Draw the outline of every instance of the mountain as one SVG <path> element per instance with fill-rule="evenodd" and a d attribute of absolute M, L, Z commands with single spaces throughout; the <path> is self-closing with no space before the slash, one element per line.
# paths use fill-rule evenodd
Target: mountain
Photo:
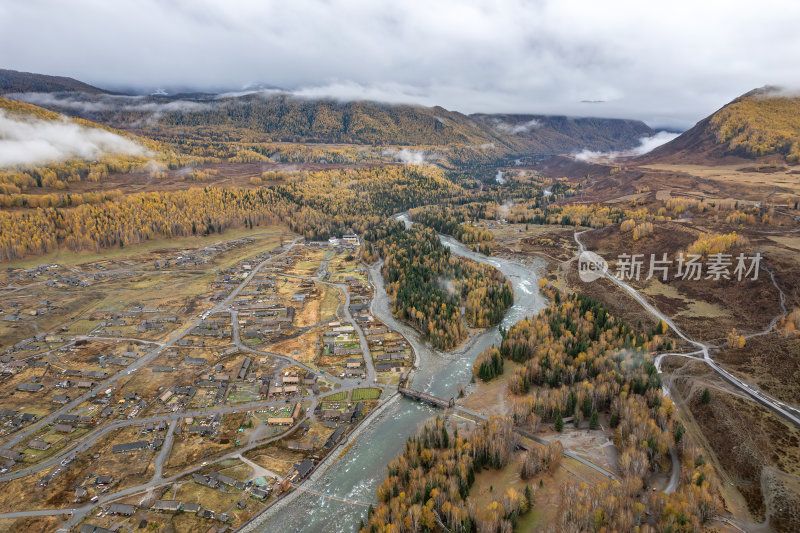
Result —
<path fill-rule="evenodd" d="M 235 97 L 221 98 L 205 103 L 206 108 L 165 113 L 159 121 L 160 125 L 202 127 L 215 126 L 226 129 L 244 129 L 282 140 L 343 143 L 429 145 L 497 143 L 514 147 L 516 139 L 507 139 L 505 135 L 485 128 L 465 115 L 438 107 L 426 107 L 410 105 L 394 105 L 365 101 L 343 102 L 325 99 L 314 100 L 283 94 L 275 95 L 257 93 Z"/>
<path fill-rule="evenodd" d="M 10 96 L 60 113 L 146 134 L 191 133 L 228 140 L 277 141 L 385 145 L 445 146 L 457 145 L 491 149 L 496 153 L 542 155 L 570 153 L 586 149 L 596 151 L 624 150 L 637 146 L 642 138 L 655 133 L 641 121 L 630 120 L 537 115 L 467 115 L 437 107 L 357 101 L 343 102 L 338 100 L 301 98 L 272 89 L 251 93 L 231 93 L 216 95 L 197 93 L 139 96 L 115 95 L 72 79 L 0 70 L 0 93 L 25 93 Z"/>
<path fill-rule="evenodd" d="M 90 94 L 111 94 L 106 91 L 93 86 L 68 77 L 53 76 L 10 70 L 0 69 L 0 94 L 23 92 L 39 92 L 43 93 L 56 92 L 78 92 Z"/>
<path fill-rule="evenodd" d="M 180 126 L 206 126 L 210 124 L 259 131 L 284 140 L 293 140 L 377 144 L 431 145 L 467 144 L 476 146 L 489 145 L 512 152 L 545 155 L 578 151 L 585 149 L 602 151 L 627 149 L 638 145 L 641 137 L 653 135 L 654 131 L 642 122 L 632 120 L 533 115 L 468 115 L 438 107 L 378 103 L 366 101 L 345 102 L 299 98 L 284 94 L 274 95 L 256 94 L 216 101 L 208 112 L 166 113 L 159 123 Z"/>
<path fill-rule="evenodd" d="M 560 154 L 577 152 L 585 149 L 602 152 L 627 150 L 638 146 L 642 137 L 650 137 L 656 133 L 642 121 L 632 120 L 586 117 L 575 117 L 544 115 L 498 114 L 475 114 L 470 116 L 498 131 L 518 137 L 532 153 L 543 154 Z"/>
<path fill-rule="evenodd" d="M 429 146 L 462 145 L 493 148 L 506 153 L 548 155 L 577 152 L 586 149 L 597 151 L 624 150 L 637 146 L 642 138 L 654 134 L 653 130 L 640 121 L 631 120 L 534 115 L 468 115 L 438 107 L 380 103 L 368 101 L 343 102 L 329 99 L 307 99 L 286 94 L 258 93 L 235 96 L 217 96 L 201 94 L 188 94 L 169 96 L 125 97 L 74 93 L 67 95 L 35 94 L 19 95 L 25 101 L 64 113 L 121 128 L 132 128 L 142 132 L 197 131 L 223 137 L 257 140 L 385 145 L 424 145 Z"/>
<path fill-rule="evenodd" d="M 751 162 L 755 160 L 782 160 L 795 164 L 800 162 L 800 97 L 776 87 L 764 87 L 749 92 L 737 98 L 697 124 L 672 141 L 657 148 L 638 160 L 645 163 L 667 163 L 712 164 Z"/>

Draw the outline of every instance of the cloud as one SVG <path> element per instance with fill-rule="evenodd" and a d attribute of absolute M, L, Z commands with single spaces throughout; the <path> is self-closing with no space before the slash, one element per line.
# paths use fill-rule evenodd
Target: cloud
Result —
<path fill-rule="evenodd" d="M 10 116 L 0 109 L 0 166 L 31 165 L 74 158 L 93 159 L 105 153 L 136 155 L 146 155 L 147 151 L 143 147 L 132 141 L 114 133 L 100 129 L 83 127 L 73 122 L 62 120 L 49 121 L 37 119 L 24 120 Z"/>
<path fill-rule="evenodd" d="M 626 151 L 613 151 L 605 152 L 593 151 L 585 149 L 573 155 L 575 159 L 588 162 L 610 162 L 621 157 L 633 157 L 643 155 L 664 144 L 674 139 L 681 134 L 665 131 L 661 131 L 652 136 L 644 136 L 640 138 L 638 146 Z"/>
<path fill-rule="evenodd" d="M 493 127 L 502 132 L 514 134 L 519 134 L 543 126 L 542 122 L 536 119 L 532 119 L 523 123 L 511 124 L 498 120 L 494 121 Z"/>
<path fill-rule="evenodd" d="M 432 154 L 428 155 L 422 150 L 415 150 L 404 148 L 399 150 L 391 149 L 384 150 L 382 154 L 393 157 L 397 161 L 401 162 L 407 165 L 423 165 L 428 163 L 433 159 L 438 159 L 438 157 Z"/>
<path fill-rule="evenodd" d="M 498 112 L 639 118 L 656 127 L 686 128 L 742 93 L 765 84 L 800 86 L 800 70 L 788 58 L 800 56 L 796 21 L 800 19 L 800 3 L 789 0 L 773 0 L 768 7 L 755 2 L 676 0 L 668 4 L 627 0 L 596 2 L 576 0 L 461 0 L 382 2 L 363 0 L 243 0 L 235 3 L 218 0 L 118 0 L 110 3 L 97 0 L 38 0 L 25 2 L 3 2 L 0 6 L 0 50 L 14 50 L 3 59 L 4 68 L 70 76 L 109 89 L 151 92 L 156 88 L 228 91 L 260 83 L 310 95 L 347 99 L 358 98 L 437 105 L 464 112 Z"/>
<path fill-rule="evenodd" d="M 79 96 L 70 94 L 56 93 L 39 93 L 30 92 L 6 94 L 6 97 L 40 106 L 61 108 L 83 113 L 95 113 L 119 111 L 138 112 L 149 115 L 147 120 L 156 120 L 164 114 L 172 112 L 197 112 L 212 109 L 215 104 L 208 102 L 199 102 L 187 100 L 153 101 L 146 100 L 144 96 L 90 95 L 83 93 Z"/>
<path fill-rule="evenodd" d="M 643 155 L 664 144 L 671 141 L 679 136 L 679 133 L 664 131 L 658 131 L 655 135 L 648 137 L 643 137 L 639 139 L 640 144 L 631 150 L 632 155 Z"/>

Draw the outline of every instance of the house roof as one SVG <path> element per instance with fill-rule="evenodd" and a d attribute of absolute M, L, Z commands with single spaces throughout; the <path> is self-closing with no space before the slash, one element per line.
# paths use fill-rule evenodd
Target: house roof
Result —
<path fill-rule="evenodd" d="M 109 512 L 113 514 L 131 515 L 135 513 L 136 507 L 130 504 L 112 503 L 109 508 Z"/>
<path fill-rule="evenodd" d="M 181 508 L 181 502 L 178 500 L 156 500 L 151 508 L 154 510 L 176 511 Z"/>
<path fill-rule="evenodd" d="M 127 443 L 114 445 L 112 448 L 112 453 L 123 453 L 125 452 L 139 450 L 147 448 L 150 444 L 146 441 L 138 441 Z"/>

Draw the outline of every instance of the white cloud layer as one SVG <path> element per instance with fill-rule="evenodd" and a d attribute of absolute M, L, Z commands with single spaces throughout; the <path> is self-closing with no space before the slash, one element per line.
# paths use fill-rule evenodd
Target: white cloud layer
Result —
<path fill-rule="evenodd" d="M 259 83 L 285 88 L 310 96 L 331 96 L 342 99 L 358 98 L 437 105 L 466 112 L 504 112 L 640 118 L 657 127 L 687 127 L 740 94 L 765 84 L 800 87 L 800 70 L 790 58 L 800 56 L 800 2 L 781 0 L 750 2 L 743 0 L 675 0 L 668 2 L 569 0 L 412 0 L 377 2 L 370 0 L 244 0 L 230 3 L 222 0 L 73 0 L 31 0 L 23 2 L 0 1 L 0 46 L 3 68 L 70 76 L 107 88 L 153 90 L 160 87 L 231 90 Z"/>
<path fill-rule="evenodd" d="M 7 166 L 37 164 L 74 158 L 93 159 L 105 153 L 136 155 L 146 155 L 146 150 L 135 142 L 106 130 L 84 127 L 70 121 L 50 121 L 37 119 L 23 120 L 8 115 L 0 109 L 0 167 Z"/>
<path fill-rule="evenodd" d="M 7 97 L 40 106 L 57 106 L 63 108 L 86 113 L 116 111 L 131 111 L 149 114 L 151 119 L 155 119 L 168 112 L 191 112 L 208 110 L 212 108 L 213 103 L 184 100 L 174 100 L 162 102 L 143 101 L 143 97 L 135 96 L 101 95 L 97 96 L 90 95 L 88 100 L 85 94 L 79 98 L 69 94 L 33 92 L 29 93 L 10 93 Z"/>
<path fill-rule="evenodd" d="M 494 127 L 498 130 L 506 133 L 517 134 L 523 133 L 542 126 L 542 122 L 536 119 L 532 119 L 526 122 L 515 124 L 511 124 L 501 121 L 495 121 Z"/>
<path fill-rule="evenodd" d="M 639 139 L 639 145 L 631 150 L 602 152 L 598 151 L 584 150 L 572 156 L 581 161 L 602 162 L 607 162 L 612 161 L 620 157 L 633 157 L 643 155 L 664 144 L 676 138 L 680 134 L 666 131 L 661 131 L 652 136 L 644 136 Z"/>

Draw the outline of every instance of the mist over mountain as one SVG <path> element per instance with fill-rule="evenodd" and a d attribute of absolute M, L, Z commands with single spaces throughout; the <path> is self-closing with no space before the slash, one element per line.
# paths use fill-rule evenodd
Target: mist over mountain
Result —
<path fill-rule="evenodd" d="M 655 132 L 641 121 L 633 120 L 540 115 L 492 114 L 467 115 L 439 107 L 384 103 L 372 101 L 345 101 L 329 98 L 300 96 L 262 85 L 241 91 L 218 94 L 196 93 L 137 95 L 113 94 L 75 80 L 15 72 L 2 71 L 0 81 L 7 96 L 71 116 L 84 118 L 114 127 L 141 130 L 205 127 L 259 136 L 264 140 L 278 141 L 394 145 L 467 145 L 490 148 L 510 153 L 548 155 L 586 150 L 624 150 L 638 146 L 642 137 L 652 136 Z"/>

